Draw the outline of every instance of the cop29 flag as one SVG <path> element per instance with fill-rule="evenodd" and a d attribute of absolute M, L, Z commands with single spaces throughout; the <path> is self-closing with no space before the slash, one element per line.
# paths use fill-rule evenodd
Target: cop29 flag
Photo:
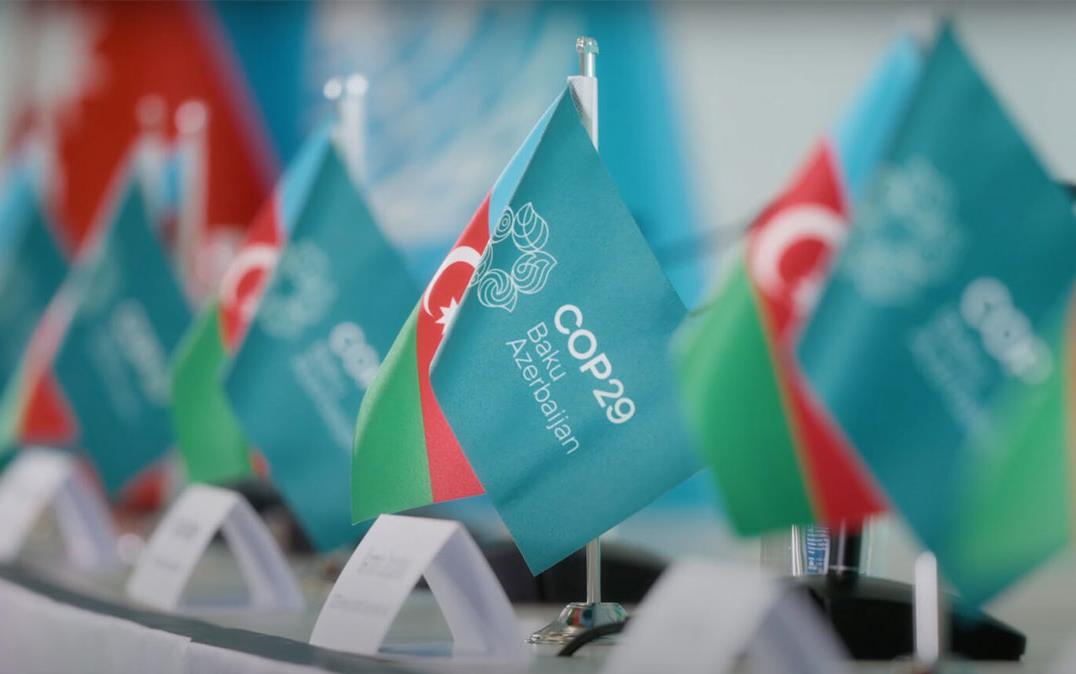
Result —
<path fill-rule="evenodd" d="M 73 273 L 77 275 L 68 288 L 73 296 L 61 298 L 72 311 L 55 359 L 55 373 L 79 422 L 79 445 L 90 455 L 108 492 L 115 494 L 142 470 L 163 456 L 173 443 L 168 411 L 170 401 L 168 362 L 190 319 L 187 305 L 159 241 L 155 237 L 142 191 L 127 171 L 107 221 Z"/>
<path fill-rule="evenodd" d="M 903 123 L 856 217 L 849 238 L 797 350 L 808 384 L 926 546 L 936 554 L 942 571 L 970 602 L 986 601 L 1070 540 L 1072 524 L 1070 440 L 1065 427 L 1068 368 L 1064 317 L 1076 274 L 1076 219 L 1070 199 L 1051 179 L 999 104 L 949 28 L 939 36 Z"/>
<path fill-rule="evenodd" d="M 430 382 L 430 365 L 489 244 L 491 232 L 496 228 L 496 213 L 506 205 L 552 113 L 552 107 L 540 119 L 509 162 L 433 276 L 389 350 L 361 405 L 356 424 L 352 461 L 352 517 L 357 523 L 379 515 L 481 494 L 483 490 L 441 408 Z"/>
<path fill-rule="evenodd" d="M 675 383 L 667 355 L 671 336 L 687 312 L 663 273 L 590 142 L 570 85 L 551 106 L 516 176 L 512 196 L 491 210 L 489 241 L 434 362 L 430 378 L 441 408 L 474 470 L 533 572 L 541 572 L 696 472 L 698 463 L 680 420 Z"/>
<path fill-rule="evenodd" d="M 886 505 L 841 435 L 811 403 L 793 357 L 794 341 L 810 313 L 827 276 L 831 258 L 846 237 L 855 203 L 902 118 L 924 61 L 918 44 L 911 36 L 902 36 L 894 43 L 859 96 L 831 133 L 823 137 L 787 188 L 749 227 L 741 254 L 731 259 L 713 301 L 687 322 L 676 344 L 685 408 L 705 457 L 712 464 L 726 512 L 739 533 L 752 534 L 808 522 L 855 523 Z"/>
<path fill-rule="evenodd" d="M 350 510 L 350 466 L 355 413 L 419 292 L 401 257 L 383 235 L 331 142 L 321 143 L 308 187 L 288 240 L 224 381 L 229 401 L 246 434 L 263 453 L 269 463 L 273 482 L 279 487 L 314 545 L 323 551 L 354 542 L 362 530 L 353 527 Z"/>

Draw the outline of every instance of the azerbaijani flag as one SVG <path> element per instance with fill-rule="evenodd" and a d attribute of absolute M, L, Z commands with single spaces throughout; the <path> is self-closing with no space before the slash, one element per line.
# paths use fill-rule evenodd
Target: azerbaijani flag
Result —
<path fill-rule="evenodd" d="M 1072 296 L 1076 274 L 1076 225 L 1071 198 L 1047 172 L 968 57 L 951 28 L 940 34 L 903 122 L 861 204 L 852 231 L 796 351 L 806 383 L 924 545 L 936 554 L 941 572 L 970 603 L 988 600 L 1071 541 L 1073 528 L 1071 402 Z"/>
<path fill-rule="evenodd" d="M 185 335 L 174 357 L 171 370 L 172 416 L 177 443 L 191 481 L 224 482 L 251 475 L 250 446 L 223 388 L 220 372 L 238 348 L 279 257 L 280 251 L 305 202 L 326 146 L 330 141 L 328 128 L 323 128 L 309 139 L 251 225 L 243 244 L 223 276 L 217 298 L 200 315 Z"/>
<path fill-rule="evenodd" d="M 749 535 L 798 523 L 856 521 L 886 506 L 844 442 L 806 396 L 791 352 L 794 341 L 824 282 L 831 255 L 845 237 L 851 211 L 901 117 L 920 74 L 922 58 L 918 44 L 910 36 L 898 39 L 876 70 L 861 95 L 830 136 L 819 142 L 794 180 L 749 228 L 742 254 L 733 260 L 711 305 L 685 324 L 678 354 L 685 407 L 706 459 L 711 463 L 729 517 L 738 531 Z"/>
<path fill-rule="evenodd" d="M 488 244 L 496 221 L 490 217 L 501 213 L 511 197 L 551 115 L 551 108 L 539 121 L 495 183 L 464 230 L 435 273 L 385 358 L 365 395 L 358 415 L 352 461 L 352 518 L 358 523 L 381 514 L 395 512 L 484 493 L 439 405 L 429 380 L 430 365 Z"/>

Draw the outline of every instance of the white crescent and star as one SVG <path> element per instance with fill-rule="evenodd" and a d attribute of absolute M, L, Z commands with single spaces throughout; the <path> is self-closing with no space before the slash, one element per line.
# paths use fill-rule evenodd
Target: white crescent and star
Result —
<path fill-rule="evenodd" d="M 789 281 L 781 274 L 780 265 L 785 254 L 796 244 L 803 241 L 817 241 L 831 249 L 839 245 L 847 230 L 843 218 L 831 209 L 817 205 L 801 205 L 783 211 L 761 229 L 756 237 L 751 258 L 751 273 L 758 285 L 767 295 L 775 296 L 780 295 Z M 804 311 L 811 302 L 818 279 L 810 275 L 798 280 L 792 294 L 798 311 Z"/>
<path fill-rule="evenodd" d="M 452 249 L 440 265 L 427 287 L 422 299 L 423 310 L 430 316 L 434 315 L 430 307 L 430 297 L 433 289 L 437 284 L 443 273 L 450 267 L 458 263 L 466 264 L 474 270 L 481 261 L 482 256 L 480 252 L 468 246 L 459 246 Z M 451 297 L 448 306 L 440 307 L 441 315 L 435 322 L 442 326 L 442 333 L 446 330 L 454 318 L 459 306 L 459 298 Z"/>
<path fill-rule="evenodd" d="M 268 270 L 275 264 L 279 256 L 279 251 L 276 246 L 265 244 L 252 244 L 242 249 L 228 268 L 221 279 L 220 292 L 221 301 L 226 305 L 234 305 L 239 303 L 239 284 L 248 273 L 258 270 Z M 253 307 L 245 306 L 251 302 L 247 301 L 238 306 L 240 314 L 248 318 L 247 314 L 252 312 Z"/>

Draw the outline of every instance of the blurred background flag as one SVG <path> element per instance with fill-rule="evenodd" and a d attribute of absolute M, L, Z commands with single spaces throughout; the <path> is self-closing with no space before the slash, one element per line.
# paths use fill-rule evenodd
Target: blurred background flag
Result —
<path fill-rule="evenodd" d="M 700 297 L 705 259 L 675 254 L 713 224 L 695 194 L 693 167 L 698 158 L 684 142 L 685 102 L 690 92 L 676 71 L 683 64 L 667 52 L 678 47 L 658 6 L 652 3 L 466 3 L 425 5 L 389 3 L 280 3 L 270 6 L 218 2 L 214 7 L 233 42 L 251 88 L 267 112 L 265 120 L 281 156 L 290 157 L 318 117 L 323 81 L 342 72 L 362 71 L 379 94 L 369 101 L 368 129 L 373 142 L 368 157 L 368 186 L 373 208 L 419 278 L 429 278 L 441 263 L 480 199 L 549 101 L 545 93 L 562 84 L 564 73 L 575 66 L 575 54 L 563 48 L 583 32 L 597 35 L 605 46 L 603 105 L 619 112 L 605 121 L 602 131 L 603 157 L 646 236 L 656 248 L 672 254 L 659 256 L 689 305 Z M 649 95 L 639 95 L 644 81 Z"/>
<path fill-rule="evenodd" d="M 1063 545 L 1071 537 L 1071 465 L 1064 417 L 1066 361 L 1063 317 L 1076 273 L 1076 222 L 1070 197 L 1049 177 L 964 52 L 950 27 L 939 35 L 905 119 L 863 203 L 827 287 L 804 333 L 798 352 L 808 383 L 924 544 L 936 554 L 942 571 L 969 602 L 987 600 Z"/>
<path fill-rule="evenodd" d="M 846 236 L 849 215 L 902 117 L 923 65 L 920 47 L 910 35 L 895 42 L 848 111 L 830 134 L 820 141 L 794 179 L 748 229 L 745 245 L 730 259 L 713 302 L 687 320 L 676 348 L 685 408 L 705 456 L 712 465 L 729 519 L 740 533 L 753 534 L 801 523 L 854 523 L 886 506 L 848 447 L 806 396 L 791 353 L 794 341 L 825 282 L 831 257 Z"/>
<path fill-rule="evenodd" d="M 327 129 L 323 128 L 310 137 L 252 223 L 238 252 L 223 274 L 216 297 L 198 317 L 184 336 L 172 362 L 171 375 L 172 404 L 171 411 L 176 438 L 189 478 L 194 481 L 225 482 L 251 475 L 250 445 L 224 391 L 222 378 L 230 357 L 239 347 L 288 236 L 307 203 L 330 143 Z"/>
<path fill-rule="evenodd" d="M 0 323 L 3 327 L 0 337 L 0 390 L 8 384 L 15 372 L 37 324 L 52 297 L 62 283 L 67 267 L 64 254 L 54 237 L 53 226 L 46 217 L 42 203 L 38 171 L 28 156 L 16 161 L 5 177 L 0 196 Z"/>
<path fill-rule="evenodd" d="M 33 132 L 56 149 L 53 199 L 69 242 L 77 248 L 90 233 L 111 181 L 142 130 L 136 109 L 148 97 L 155 97 L 166 111 L 176 111 L 185 101 L 200 100 L 209 119 L 208 170 L 205 223 L 209 227 L 244 228 L 269 190 L 276 165 L 266 131 L 212 9 L 207 5 L 173 2 L 150 5 L 90 2 L 29 9 L 26 30 L 41 46 L 27 45 L 27 53 L 37 61 L 17 77 L 39 78 L 22 89 L 35 94 L 24 102 L 16 135 Z M 165 136 L 173 140 L 179 131 L 168 126 Z"/>
<path fill-rule="evenodd" d="M 667 359 L 670 338 L 686 312 L 601 162 L 584 128 L 571 83 L 552 105 L 536 134 L 505 172 L 516 186 L 505 203 L 493 192 L 489 241 L 433 364 L 432 381 L 437 399 L 469 460 L 533 573 L 538 573 L 577 550 L 694 473 L 698 465 L 679 416 L 672 370 Z"/>
<path fill-rule="evenodd" d="M 267 458 L 272 476 L 316 548 L 327 550 L 353 543 L 362 530 L 353 527 L 349 509 L 351 450 L 357 409 L 419 292 L 400 255 L 385 238 L 352 181 L 335 144 L 323 133 L 317 138 L 310 182 L 287 243 L 226 377 L 228 398 L 246 433 Z"/>
<path fill-rule="evenodd" d="M 130 164 L 117 175 L 113 202 L 105 212 L 107 218 L 76 265 L 70 289 L 74 295 L 69 325 L 63 335 L 54 364 L 56 375 L 79 421 L 79 446 L 89 454 L 109 494 L 116 494 L 138 474 L 163 456 L 173 443 L 168 414 L 169 396 L 168 359 L 191 319 L 181 289 L 151 223 L 149 209 Z"/>
<path fill-rule="evenodd" d="M 76 251 L 88 240 L 105 204 L 106 192 L 130 147 L 145 130 L 137 108 L 154 99 L 165 117 L 196 100 L 205 114 L 205 141 L 199 161 L 187 161 L 187 185 L 201 185 L 200 199 L 189 202 L 188 226 L 200 231 L 236 231 L 248 223 L 268 191 L 276 171 L 275 151 L 215 11 L 207 5 L 167 2 L 153 5 L 86 2 L 10 7 L 3 17 L 16 27 L 7 37 L 16 43 L 14 64 L 4 72 L 12 83 L 8 122 L 0 140 L 10 149 L 33 137 L 49 150 L 44 193 L 60 240 L 68 250 Z M 47 364 L 27 369 L 16 422 L 21 443 L 65 444 L 73 438 L 76 423 Z M 179 125 L 161 124 L 162 142 L 187 154 Z M 193 254 L 178 265 L 185 285 L 199 255 Z"/>

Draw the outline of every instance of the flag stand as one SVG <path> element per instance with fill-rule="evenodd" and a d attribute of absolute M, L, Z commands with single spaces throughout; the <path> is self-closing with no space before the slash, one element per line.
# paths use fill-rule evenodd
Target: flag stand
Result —
<path fill-rule="evenodd" d="M 627 618 L 627 611 L 618 603 L 601 601 L 601 538 L 596 538 L 586 544 L 586 601 L 567 603 L 556 619 L 530 636 L 527 642 L 540 645 L 565 645 L 580 634 L 597 627 L 624 622 Z M 579 56 L 580 76 L 596 79 L 596 57 L 599 52 L 597 40 L 592 37 L 580 36 L 575 43 Z M 598 117 L 596 94 L 592 108 L 586 116 L 587 130 L 596 149 L 598 145 Z"/>
<path fill-rule="evenodd" d="M 917 671 L 928 674 L 938 671 L 947 646 L 946 639 L 945 625 L 941 618 L 947 613 L 943 604 L 944 596 L 941 592 L 936 559 L 932 553 L 925 551 L 916 558 L 914 577 L 914 660 Z"/>
<path fill-rule="evenodd" d="M 899 582 L 860 574 L 862 533 L 844 521 L 836 529 L 831 539 L 827 573 L 793 576 L 790 581 L 806 591 L 826 615 L 851 656 L 857 659 L 890 660 L 912 654 L 921 656 L 919 648 L 924 648 L 928 660 L 931 640 L 925 635 L 932 630 L 936 661 L 940 653 L 941 635 L 948 635 L 952 654 L 973 660 L 1019 660 L 1026 649 L 1026 636 L 978 609 L 959 605 L 954 597 L 942 597 L 938 589 L 936 565 L 928 568 L 928 562 L 917 562 L 917 578 L 914 586 Z M 930 600 L 929 568 L 934 568 L 933 594 L 940 596 L 935 600 Z M 927 616 L 932 609 L 937 615 L 933 625 L 919 615 Z M 942 612 L 939 608 L 948 606 L 949 610 Z M 920 595 L 925 600 L 916 602 Z"/>

